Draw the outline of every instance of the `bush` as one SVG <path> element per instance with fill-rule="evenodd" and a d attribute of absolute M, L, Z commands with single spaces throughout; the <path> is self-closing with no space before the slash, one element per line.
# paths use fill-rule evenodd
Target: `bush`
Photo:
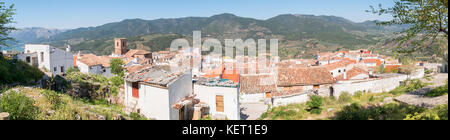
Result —
<path fill-rule="evenodd" d="M 3 84 L 10 84 L 14 83 L 25 84 L 35 84 L 29 82 L 32 81 L 36 82 L 40 79 L 41 79 L 44 74 L 44 73 L 37 68 L 32 66 L 31 66 L 25 62 L 24 62 L 17 60 L 6 58 L 2 56 L 0 56 L 0 86 Z"/>
<path fill-rule="evenodd" d="M 34 106 L 34 100 L 22 94 L 18 93 L 14 91 L 10 91 L 10 92 L 2 94 L 0 101 L 1 105 L 1 110 L 4 112 L 8 112 L 10 115 L 10 119 L 13 120 L 32 120 L 36 118 L 38 113 L 40 112 L 38 108 Z"/>
<path fill-rule="evenodd" d="M 352 102 L 352 96 L 347 92 L 343 92 L 339 97 L 338 102 L 343 103 L 347 103 Z"/>
<path fill-rule="evenodd" d="M 417 79 L 413 79 L 415 80 L 410 80 L 404 81 L 404 85 L 398 87 L 390 92 L 391 94 L 396 95 L 400 95 L 406 93 L 415 91 L 415 90 L 423 88 L 429 85 L 428 83 L 423 83 L 421 80 Z"/>
<path fill-rule="evenodd" d="M 148 120 L 146 118 L 141 116 L 140 114 L 133 112 L 134 113 L 130 113 L 130 118 L 133 120 Z"/>
<path fill-rule="evenodd" d="M 59 94 L 56 92 L 48 90 L 44 90 L 42 93 L 48 102 L 52 105 L 53 105 L 52 109 L 55 110 L 59 109 L 62 104 L 63 106 L 63 102 L 61 98 L 60 94 Z"/>
<path fill-rule="evenodd" d="M 366 111 L 364 109 L 359 103 L 354 103 L 349 106 L 344 107 L 344 109 L 336 114 L 336 119 L 339 120 L 368 120 L 369 116 L 369 113 Z"/>
<path fill-rule="evenodd" d="M 380 106 L 364 107 L 357 103 L 354 103 L 349 106 L 343 107 L 345 108 L 341 111 L 336 113 L 336 115 L 335 119 L 340 120 L 402 120 L 408 116 L 409 114 L 420 113 L 426 111 L 424 110 L 426 109 L 413 106 L 411 106 L 403 104 L 397 104 L 393 103 L 382 106 Z"/>
<path fill-rule="evenodd" d="M 309 106 L 309 112 L 313 114 L 321 114 L 322 110 L 321 107 L 323 103 L 323 98 L 319 96 L 318 96 L 314 95 L 316 96 L 311 96 L 310 102 L 309 100 L 307 103 L 308 108 Z"/>
<path fill-rule="evenodd" d="M 422 113 L 414 113 L 414 115 L 409 115 L 403 120 L 448 120 L 448 104 L 444 104 L 446 105 L 441 105 L 427 111 Z"/>
<path fill-rule="evenodd" d="M 425 96 L 430 97 L 436 97 L 446 95 L 448 94 L 448 80 L 446 84 L 446 85 L 439 87 L 436 88 L 427 93 Z"/>

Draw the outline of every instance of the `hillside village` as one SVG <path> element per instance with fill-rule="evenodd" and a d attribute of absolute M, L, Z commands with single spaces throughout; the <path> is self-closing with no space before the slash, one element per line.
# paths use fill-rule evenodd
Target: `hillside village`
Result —
<path fill-rule="evenodd" d="M 43 78 L 35 83 L 34 88 L 51 89 L 61 91 L 75 97 L 84 97 L 84 92 L 88 92 L 86 97 L 98 97 L 116 105 L 122 106 L 122 111 L 126 114 L 137 114 L 143 118 L 159 120 L 199 120 L 204 119 L 233 120 L 258 119 L 265 111 L 295 104 L 303 104 L 311 101 L 314 97 L 333 98 L 340 98 L 346 95 L 353 96 L 363 93 L 367 94 L 389 92 L 404 86 L 412 79 L 420 79 L 441 73 L 448 73 L 448 63 L 441 64 L 422 62 L 415 62 L 411 64 L 401 64 L 398 59 L 378 54 L 369 50 L 358 50 L 327 52 L 317 52 L 315 59 L 294 59 L 282 60 L 277 56 L 269 54 L 258 54 L 263 57 L 238 56 L 231 58 L 213 54 L 203 55 L 200 48 L 180 49 L 176 51 L 164 51 L 152 52 L 136 49 L 128 49 L 127 38 L 115 38 L 114 43 L 114 52 L 107 56 L 100 56 L 71 51 L 71 47 L 67 46 L 65 51 L 49 45 L 42 45 L 26 44 L 24 52 L 17 54 L 2 52 L 3 56 L 24 62 L 41 70 L 44 74 Z M 78 73 L 112 79 L 117 78 L 122 82 L 116 86 L 110 83 L 84 86 L 89 88 L 85 91 L 81 83 L 68 90 L 62 82 L 54 79 L 64 79 L 74 86 L 73 74 Z M 123 76 L 115 74 L 111 62 L 115 59 L 122 60 Z M 430 105 L 434 107 L 448 102 L 448 97 L 442 103 Z M 408 103 L 409 98 L 402 98 L 399 102 Z M 106 93 L 112 93 L 113 89 L 118 93 L 113 97 Z M 258 104 L 257 108 L 252 108 L 252 104 Z M 90 87 L 95 87 L 90 93 Z M 418 106 L 429 105 L 423 103 Z M 93 78 L 83 78 L 88 80 Z"/>

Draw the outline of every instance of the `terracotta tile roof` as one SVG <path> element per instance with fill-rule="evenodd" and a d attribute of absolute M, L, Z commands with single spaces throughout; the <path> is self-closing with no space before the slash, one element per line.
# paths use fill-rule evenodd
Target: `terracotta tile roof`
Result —
<path fill-rule="evenodd" d="M 245 94 L 252 94 L 270 92 L 275 92 L 277 88 L 276 85 L 276 79 L 275 75 L 271 74 L 266 74 L 262 75 L 241 75 L 240 80 L 240 92 L 244 93 Z"/>
<path fill-rule="evenodd" d="M 352 62 L 348 60 L 343 60 L 341 61 L 325 65 L 324 67 L 329 71 L 330 71 L 340 68 L 345 67 L 352 64 Z"/>
<path fill-rule="evenodd" d="M 381 61 L 378 59 L 365 59 L 361 61 L 364 63 L 376 63 L 377 66 L 380 66 L 381 65 Z"/>
<path fill-rule="evenodd" d="M 366 71 L 360 68 L 356 67 L 355 67 L 352 69 L 347 71 L 347 79 L 344 79 L 344 74 L 342 74 L 335 78 L 338 80 L 346 80 L 354 78 L 356 76 L 361 75 L 359 74 L 364 74 L 369 75 L 369 72 Z"/>
<path fill-rule="evenodd" d="M 133 55 L 141 55 L 150 54 L 151 52 L 144 50 L 129 50 L 124 56 L 126 58 L 130 58 L 135 56 Z"/>
<path fill-rule="evenodd" d="M 322 67 L 309 67 L 311 68 L 306 68 L 286 69 L 279 69 L 278 74 L 278 86 L 296 86 L 313 85 L 330 84 L 335 83 L 335 80 L 331 74 L 326 68 Z"/>
<path fill-rule="evenodd" d="M 302 86 L 295 86 L 291 87 L 283 87 L 281 91 L 278 91 L 271 94 L 272 97 L 279 97 L 293 95 L 299 94 L 303 92 L 304 91 Z"/>
<path fill-rule="evenodd" d="M 89 66 L 102 65 L 104 67 L 110 67 L 110 60 L 113 59 L 107 56 L 98 56 L 91 54 L 84 54 L 77 58 L 77 62 L 78 61 Z"/>
<path fill-rule="evenodd" d="M 128 73 L 134 73 L 140 70 L 151 67 L 150 65 L 138 65 L 129 67 L 126 68 Z"/>

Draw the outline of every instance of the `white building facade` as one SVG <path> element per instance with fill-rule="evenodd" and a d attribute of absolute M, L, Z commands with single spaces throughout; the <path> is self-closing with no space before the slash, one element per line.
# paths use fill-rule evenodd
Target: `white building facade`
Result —
<path fill-rule="evenodd" d="M 72 68 L 74 63 L 73 60 L 73 54 L 69 52 L 59 49 L 49 45 L 40 45 L 29 44 L 25 45 L 25 53 L 36 53 L 37 55 L 38 60 L 37 60 L 39 68 L 47 70 L 53 74 L 53 76 L 57 75 L 58 74 L 64 74 L 67 70 L 68 68 Z"/>

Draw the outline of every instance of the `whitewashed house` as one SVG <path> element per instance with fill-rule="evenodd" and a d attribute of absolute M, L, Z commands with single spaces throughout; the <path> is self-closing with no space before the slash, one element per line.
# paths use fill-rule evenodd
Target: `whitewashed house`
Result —
<path fill-rule="evenodd" d="M 324 66 L 331 74 L 334 78 L 338 77 L 338 76 L 342 75 L 348 71 L 352 69 L 353 69 L 354 65 L 351 61 L 345 60 L 340 61 L 335 63 L 328 64 Z"/>
<path fill-rule="evenodd" d="M 53 77 L 54 76 L 58 74 L 64 74 L 67 70 L 69 68 L 73 67 L 74 62 L 73 61 L 73 55 L 70 51 L 70 47 L 66 48 L 66 51 L 59 49 L 49 45 L 48 45 L 26 44 L 25 47 L 24 54 L 27 54 L 23 57 L 17 58 L 22 60 L 28 62 L 27 58 L 30 58 L 30 62 L 33 63 L 32 61 L 37 59 L 38 67 L 42 69 L 46 69 L 43 71 L 48 71 L 52 73 Z"/>
<path fill-rule="evenodd" d="M 213 118 L 217 119 L 240 120 L 240 113 L 239 92 L 238 83 L 234 83 L 232 80 L 216 79 L 201 78 L 195 82 L 194 87 L 195 98 L 200 100 L 200 104 L 205 104 L 208 109 L 207 113 L 211 115 Z"/>
<path fill-rule="evenodd" d="M 189 119 L 192 113 L 192 105 L 194 101 L 192 96 L 193 88 L 192 75 L 190 71 L 183 68 L 176 68 L 172 69 L 168 66 L 153 66 L 153 67 L 140 70 L 125 77 L 125 98 L 124 102 L 128 112 L 136 112 L 150 119 L 165 120 L 182 120 Z"/>
<path fill-rule="evenodd" d="M 102 75 L 109 78 L 114 76 L 115 75 L 111 73 L 110 62 L 112 58 L 111 58 L 107 56 L 98 56 L 91 54 L 79 54 L 76 58 L 76 65 L 80 71 L 80 72 L 85 73 L 93 74 L 98 75 Z"/>

